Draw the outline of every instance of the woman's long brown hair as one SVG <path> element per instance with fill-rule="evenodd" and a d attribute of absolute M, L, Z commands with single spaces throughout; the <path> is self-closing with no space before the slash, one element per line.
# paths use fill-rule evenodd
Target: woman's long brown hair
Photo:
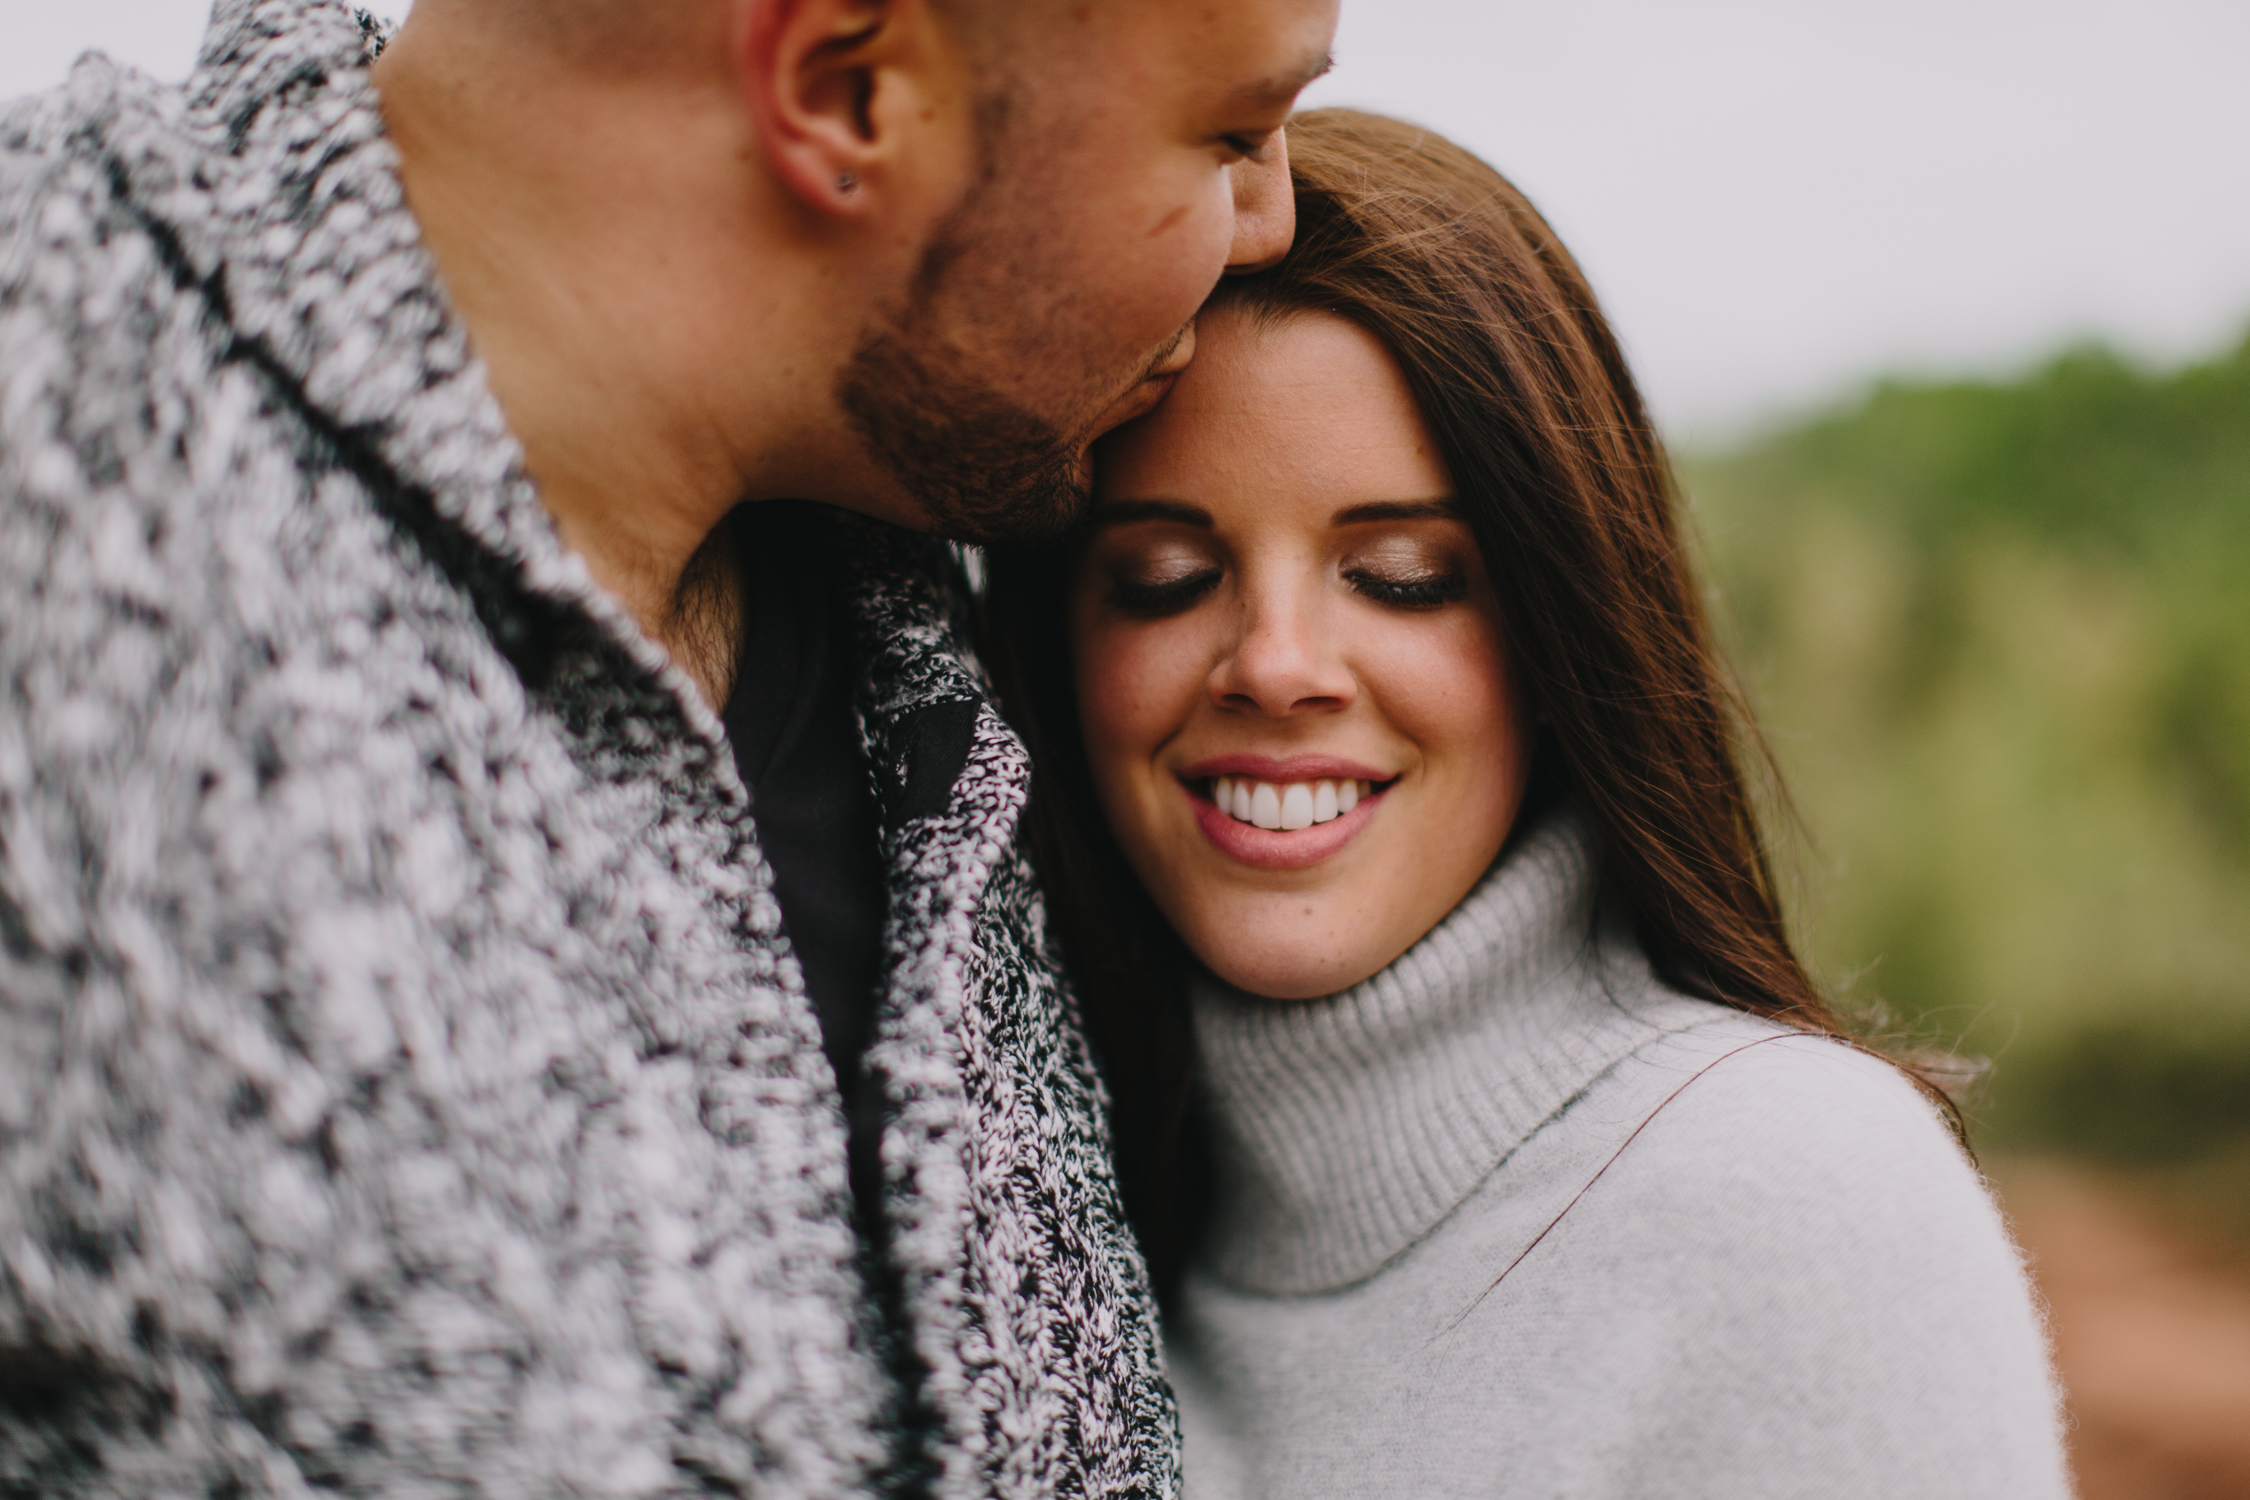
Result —
<path fill-rule="evenodd" d="M 1812 1033 L 1843 1033 L 1790 943 L 1744 767 L 1771 768 L 1733 679 L 1721 663 L 1682 541 L 1672 471 L 1615 340 L 1580 269 L 1529 201 L 1486 163 L 1429 131 L 1367 113 L 1329 108 L 1297 116 L 1288 129 L 1299 228 L 1294 249 L 1275 270 L 1224 283 L 1212 301 L 1265 317 L 1330 312 L 1372 331 L 1394 355 L 1438 444 L 1502 605 L 1504 631 L 1541 729 L 1533 777 L 1543 795 L 1573 797 L 1599 829 L 1604 897 L 1628 912 L 1654 971 L 1675 988 Z M 1071 541 L 993 549 L 986 605 L 990 657 L 1039 768 L 1029 825 L 1054 927 L 1113 1094 L 1113 1121 L 1126 1204 L 1162 1288 L 1192 1248 L 1202 1184 L 1193 1135 L 1193 1049 L 1184 988 L 1190 960 L 1128 868 L 1098 809 L 1081 740 L 1066 633 Z"/>

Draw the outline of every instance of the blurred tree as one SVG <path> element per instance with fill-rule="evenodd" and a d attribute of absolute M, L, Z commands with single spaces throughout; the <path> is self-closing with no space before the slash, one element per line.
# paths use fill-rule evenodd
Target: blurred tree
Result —
<path fill-rule="evenodd" d="M 1853 407 L 1809 420 L 1735 452 L 1683 464 L 1732 646 L 1803 815 L 1798 904 L 1809 951 L 1848 1004 L 1882 1004 L 1909 1029 L 1996 1059 L 1984 1112 L 1991 1137 L 2140 1159 L 2186 1159 L 2250 1138 L 2250 339 L 2228 356 L 2168 375 L 2145 374 L 2100 348 L 2076 349 L 2015 383 L 1884 383 Z"/>

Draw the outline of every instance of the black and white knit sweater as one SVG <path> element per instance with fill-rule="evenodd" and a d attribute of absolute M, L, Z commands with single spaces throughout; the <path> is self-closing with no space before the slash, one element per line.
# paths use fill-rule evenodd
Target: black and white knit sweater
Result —
<path fill-rule="evenodd" d="M 417 238 L 368 80 L 373 32 L 327 0 L 226 0 L 184 91 L 86 60 L 62 90 L 0 111 L 0 1495 L 833 1495 L 884 1487 L 901 1426 L 849 1221 L 842 1112 L 722 731 L 688 684 L 559 544 Z M 1117 1206 L 1095 1084 L 1015 835 L 1028 767 L 961 644 L 943 552 L 903 533 L 847 522 L 864 663 L 861 712 L 880 790 L 891 881 L 890 980 L 869 1057 L 891 1105 L 883 1146 L 893 1245 L 938 1495 L 1171 1495 L 1177 1450 L 1143 1273 Z"/>

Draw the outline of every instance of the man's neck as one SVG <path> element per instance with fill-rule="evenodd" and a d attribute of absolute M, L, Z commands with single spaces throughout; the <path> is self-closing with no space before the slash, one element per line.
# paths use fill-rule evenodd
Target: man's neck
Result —
<path fill-rule="evenodd" d="M 723 68 L 707 77 L 649 70 L 599 73 L 514 46 L 472 5 L 423 0 L 375 71 L 410 204 L 563 540 L 721 709 L 733 676 L 737 613 L 732 568 L 690 567 L 726 513 L 742 501 L 792 495 L 830 496 L 869 466 L 834 411 L 834 374 L 849 353 L 850 318 L 833 305 L 839 293 L 771 185 L 747 168 L 742 116 Z"/>

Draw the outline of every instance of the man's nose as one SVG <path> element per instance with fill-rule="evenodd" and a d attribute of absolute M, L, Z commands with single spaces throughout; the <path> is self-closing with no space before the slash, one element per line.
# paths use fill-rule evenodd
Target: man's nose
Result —
<path fill-rule="evenodd" d="M 1287 717 L 1348 709 L 1356 699 L 1357 679 L 1314 620 L 1302 608 L 1279 604 L 1255 610 L 1232 650 L 1216 666 L 1208 683 L 1214 701 L 1223 709 L 1272 717 Z"/>
<path fill-rule="evenodd" d="M 1231 168 L 1234 183 L 1235 233 L 1227 267 L 1229 274 L 1242 274 L 1265 269 L 1279 261 L 1292 245 L 1295 225 L 1294 198 L 1289 175 L 1286 131 L 1277 131 L 1263 161 L 1244 159 Z"/>

